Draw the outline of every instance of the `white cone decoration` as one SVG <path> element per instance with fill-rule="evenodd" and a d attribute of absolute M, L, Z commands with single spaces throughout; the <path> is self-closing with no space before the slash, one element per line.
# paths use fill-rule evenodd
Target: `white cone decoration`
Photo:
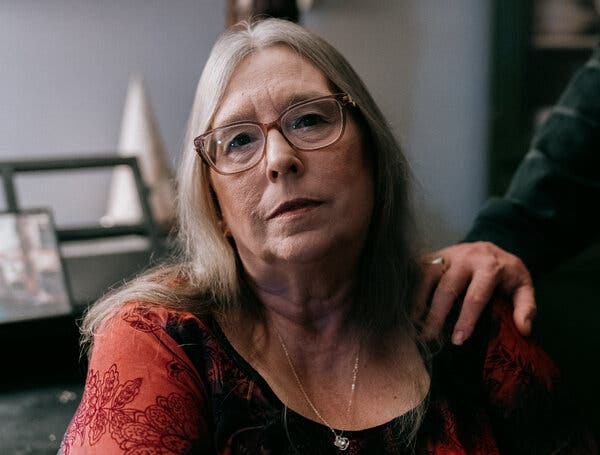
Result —
<path fill-rule="evenodd" d="M 175 195 L 173 183 L 173 173 L 169 165 L 168 160 L 155 117 L 141 77 L 133 75 L 130 80 L 122 120 L 118 151 L 120 156 L 136 156 L 143 179 L 150 190 L 149 201 L 155 221 L 167 230 L 174 221 Z M 134 224 L 142 221 L 143 214 L 134 178 L 130 168 L 125 166 L 114 169 L 106 213 L 101 220 L 102 225 L 107 226 L 118 224 Z"/>
<path fill-rule="evenodd" d="M 314 7 L 315 0 L 297 0 L 296 3 L 299 10 L 304 13 L 310 10 Z"/>

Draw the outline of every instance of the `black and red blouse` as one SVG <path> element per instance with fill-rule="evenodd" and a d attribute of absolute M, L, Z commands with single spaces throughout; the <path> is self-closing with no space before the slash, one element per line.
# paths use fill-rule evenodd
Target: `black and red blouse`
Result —
<path fill-rule="evenodd" d="M 106 325 L 95 338 L 82 401 L 64 436 L 60 453 L 67 455 L 84 454 L 191 454 L 224 455 L 335 454 L 340 452 L 333 445 L 333 436 L 328 427 L 304 417 L 285 407 L 266 382 L 232 347 L 213 317 L 200 319 L 191 314 L 130 303 Z M 407 447 L 401 433 L 403 415 L 381 425 L 360 431 L 345 431 L 344 435 L 351 440 L 347 455 L 368 454 L 493 455 L 498 454 L 595 454 L 598 449 L 569 402 L 567 390 L 561 390 L 556 366 L 534 341 L 521 337 L 512 322 L 512 307 L 498 299 L 483 317 L 472 337 L 461 348 L 447 344 L 431 358 L 431 383 L 425 417 L 412 446 Z"/>

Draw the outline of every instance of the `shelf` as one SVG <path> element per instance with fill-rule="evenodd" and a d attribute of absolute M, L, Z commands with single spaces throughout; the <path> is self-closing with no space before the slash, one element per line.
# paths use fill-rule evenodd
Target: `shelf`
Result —
<path fill-rule="evenodd" d="M 536 126 L 539 122 L 539 110 L 554 105 L 575 73 L 589 58 L 600 41 L 600 16 L 588 3 L 562 0 L 494 0 L 494 35 L 491 79 L 492 109 L 490 143 L 489 192 L 493 195 L 503 194 L 522 157 L 526 154 Z M 577 21 L 576 27 L 571 21 Z"/>
<path fill-rule="evenodd" d="M 555 49 L 559 50 L 576 49 L 591 50 L 597 45 L 600 39 L 600 36 L 595 34 L 535 34 L 532 38 L 532 45 L 534 49 L 539 49 L 550 50 Z"/>

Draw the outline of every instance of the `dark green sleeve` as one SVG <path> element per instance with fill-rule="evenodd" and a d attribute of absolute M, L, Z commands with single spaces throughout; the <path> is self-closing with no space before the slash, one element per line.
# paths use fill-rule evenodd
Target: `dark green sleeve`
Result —
<path fill-rule="evenodd" d="M 589 245 L 600 232 L 600 162 L 600 46 L 588 61 L 573 77 L 549 116 L 536 133 L 527 154 L 520 164 L 504 197 L 489 200 L 479 214 L 472 228 L 466 237 L 466 241 L 485 240 L 490 241 L 520 257 L 535 275 L 552 268 Z"/>

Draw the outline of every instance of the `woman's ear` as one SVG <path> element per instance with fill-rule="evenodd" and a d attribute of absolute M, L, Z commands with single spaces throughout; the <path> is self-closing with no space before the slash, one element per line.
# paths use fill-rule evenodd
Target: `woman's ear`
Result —
<path fill-rule="evenodd" d="M 223 218 L 221 218 L 218 223 L 221 231 L 225 237 L 231 237 L 231 233 L 228 226 L 226 222 Z"/>
<path fill-rule="evenodd" d="M 231 233 L 227 224 L 223 217 L 218 199 L 216 193 L 213 188 L 211 183 L 209 186 L 209 190 L 211 198 L 217 217 L 219 221 L 218 222 L 219 228 L 225 237 L 231 237 Z"/>
<path fill-rule="evenodd" d="M 209 192 L 211 200 L 217 216 L 219 220 L 222 220 L 222 215 L 219 202 L 216 194 L 211 183 L 209 183 Z"/>

